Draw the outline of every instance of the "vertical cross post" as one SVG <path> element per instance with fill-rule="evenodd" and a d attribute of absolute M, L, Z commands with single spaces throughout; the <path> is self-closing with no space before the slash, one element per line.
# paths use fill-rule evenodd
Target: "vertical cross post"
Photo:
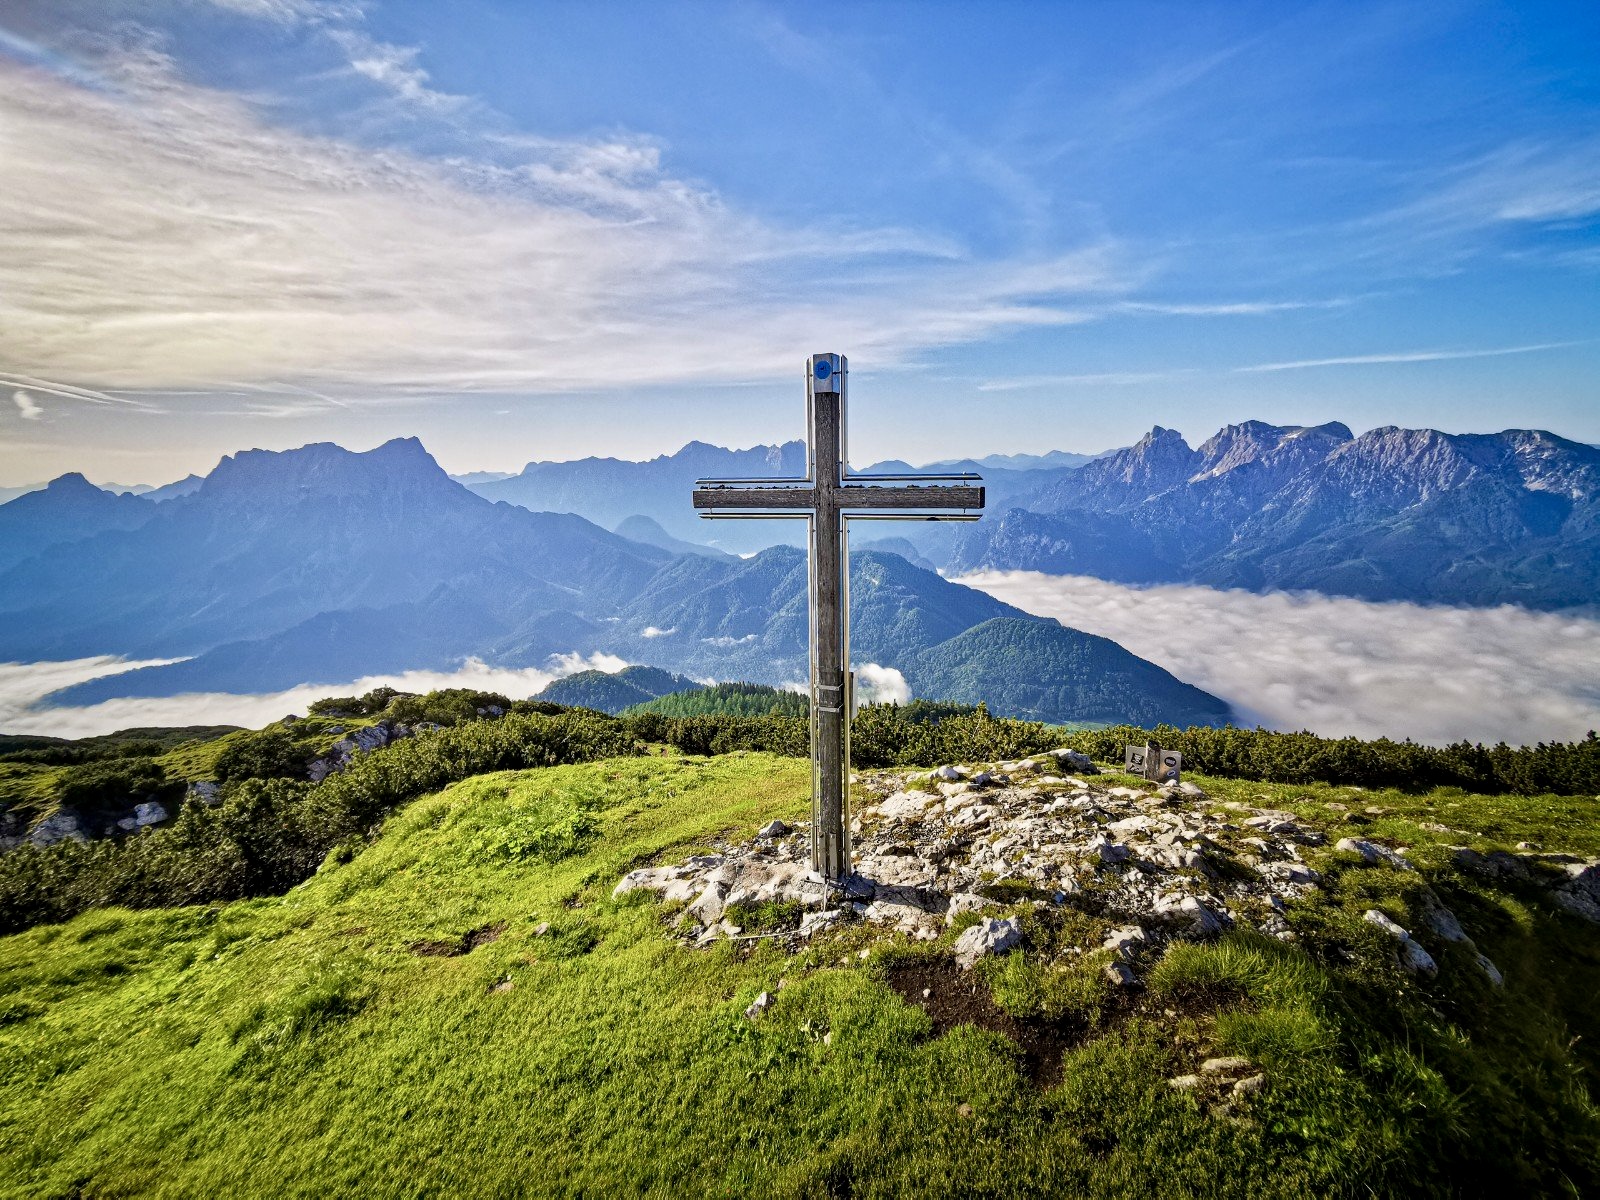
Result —
<path fill-rule="evenodd" d="M 813 354 L 807 363 L 808 471 L 807 478 L 699 481 L 692 497 L 703 518 L 806 518 L 809 524 L 810 704 L 813 771 L 812 867 L 829 881 L 851 874 L 849 787 L 849 729 L 851 701 L 848 617 L 848 520 L 859 519 L 978 520 L 985 493 L 976 475 L 927 476 L 855 475 L 849 473 L 845 416 L 847 361 L 841 354 Z"/>

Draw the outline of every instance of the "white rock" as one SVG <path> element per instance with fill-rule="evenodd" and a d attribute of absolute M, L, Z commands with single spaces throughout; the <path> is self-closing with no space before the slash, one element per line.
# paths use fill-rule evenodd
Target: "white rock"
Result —
<path fill-rule="evenodd" d="M 946 914 L 946 924 L 952 923 L 956 917 L 964 913 L 978 911 L 991 906 L 994 902 L 985 897 L 972 893 L 958 893 L 950 897 Z"/>
<path fill-rule="evenodd" d="M 205 780 L 189 783 L 187 790 L 187 797 L 191 800 L 213 808 L 223 802 L 221 787 L 216 781 Z"/>
<path fill-rule="evenodd" d="M 1099 858 L 1101 862 L 1111 864 L 1125 861 L 1130 856 L 1128 847 L 1116 842 L 1102 834 L 1098 834 L 1090 840 L 1085 849 L 1088 854 Z"/>
<path fill-rule="evenodd" d="M 717 925 L 727 907 L 728 895 L 727 885 L 719 882 L 708 883 L 700 895 L 688 907 L 687 912 L 702 925 L 709 927 Z"/>
<path fill-rule="evenodd" d="M 1361 839 L 1349 838 L 1342 838 L 1335 844 L 1335 850 L 1359 855 L 1366 864 L 1373 865 L 1381 861 L 1403 870 L 1413 870 L 1412 865 L 1399 853 L 1387 847 Z"/>
<path fill-rule="evenodd" d="M 1118 928 L 1107 936 L 1102 945 L 1102 949 L 1115 951 L 1122 958 L 1131 958 L 1144 948 L 1148 941 L 1148 935 L 1142 927 L 1135 925 Z"/>
<path fill-rule="evenodd" d="M 943 765 L 932 771 L 929 777 L 935 780 L 954 781 L 963 780 L 966 776 L 966 772 L 960 767 L 953 765 Z"/>
<path fill-rule="evenodd" d="M 168 820 L 168 813 L 164 806 L 156 802 L 146 802 L 135 805 L 134 819 L 137 826 L 141 828 L 151 825 L 162 823 Z"/>
<path fill-rule="evenodd" d="M 759 1019 L 776 1001 L 770 992 L 763 991 L 744 1011 L 745 1017 L 752 1020 Z"/>
<path fill-rule="evenodd" d="M 1115 986 L 1124 987 L 1134 986 L 1137 982 L 1137 977 L 1133 971 L 1126 963 L 1118 961 L 1107 965 L 1104 971 L 1105 978 Z"/>
<path fill-rule="evenodd" d="M 768 840 L 784 836 L 791 831 L 789 826 L 781 820 L 775 819 L 760 829 L 757 834 L 757 838 Z"/>
<path fill-rule="evenodd" d="M 1167 895 L 1156 898 L 1154 910 L 1175 923 L 1181 931 L 1195 937 L 1206 937 L 1220 932 L 1227 926 L 1223 918 L 1198 898 L 1187 895 Z"/>
<path fill-rule="evenodd" d="M 73 814 L 66 812 L 57 812 L 39 822 L 29 834 L 28 839 L 31 844 L 37 847 L 46 847 L 65 840 L 84 842 L 88 840 L 81 827 L 77 817 Z"/>
<path fill-rule="evenodd" d="M 1498 988 L 1504 986 L 1503 975 L 1492 961 L 1480 952 L 1476 956 L 1476 964 L 1493 985 Z"/>
<path fill-rule="evenodd" d="M 1236 1073 L 1248 1070 L 1254 1065 L 1249 1059 L 1235 1056 L 1209 1058 L 1203 1062 L 1200 1069 L 1202 1073 Z"/>
<path fill-rule="evenodd" d="M 895 793 L 884 800 L 880 806 L 880 814 L 887 819 L 901 819 L 921 816 L 930 804 L 937 802 L 938 798 L 931 793 Z"/>
<path fill-rule="evenodd" d="M 1363 919 L 1390 934 L 1397 942 L 1401 965 L 1407 972 L 1416 975 L 1432 976 L 1437 974 L 1437 964 L 1422 946 L 1416 942 L 1406 930 L 1378 910 L 1367 910 L 1363 915 Z"/>
<path fill-rule="evenodd" d="M 664 891 L 671 882 L 686 877 L 690 872 L 683 867 L 677 866 L 642 868 L 630 872 L 623 876 L 613 890 L 613 898 L 618 897 L 636 890 Z"/>
<path fill-rule="evenodd" d="M 962 970 L 970 970 L 978 960 L 988 955 L 1004 953 L 1016 947 L 1021 942 L 1021 927 L 1014 919 L 986 918 L 964 931 L 954 945 L 954 958 Z"/>

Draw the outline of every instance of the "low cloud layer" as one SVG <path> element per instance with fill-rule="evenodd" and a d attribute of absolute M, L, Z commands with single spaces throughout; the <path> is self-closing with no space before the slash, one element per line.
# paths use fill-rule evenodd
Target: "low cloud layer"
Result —
<path fill-rule="evenodd" d="M 1386 736 L 1439 744 L 1462 740 L 1519 743 L 1578 739 L 1600 726 L 1600 620 L 1514 608 L 1464 609 L 1281 593 L 1265 595 L 1182 585 L 1138 589 L 1085 577 L 1061 577 L 1029 572 L 986 572 L 961 580 L 1021 608 L 1114 641 L 1230 702 L 1247 722 L 1329 735 Z"/>
<path fill-rule="evenodd" d="M 53 663 L 0 664 L 0 732 L 40 734 L 71 738 L 97 735 L 132 727 L 226 724 L 259 727 L 292 712 L 304 713 L 311 702 L 324 696 L 361 694 L 381 685 L 418 693 L 441 688 L 462 687 L 493 691 L 518 699 L 534 695 L 556 678 L 591 668 L 614 673 L 628 665 L 625 660 L 601 653 L 587 657 L 576 653 L 554 656 L 546 669 L 492 667 L 473 659 L 454 671 L 419 671 L 369 676 L 343 684 L 311 684 L 265 694 L 198 693 L 160 698 L 122 698 L 82 707 L 39 707 L 39 702 L 51 692 L 78 683 L 160 662 L 129 662 L 106 657 Z"/>
<path fill-rule="evenodd" d="M 903 674 L 897 669 L 872 663 L 854 665 L 856 704 L 891 703 L 905 704 L 911 700 L 911 693 L 909 685 Z"/>

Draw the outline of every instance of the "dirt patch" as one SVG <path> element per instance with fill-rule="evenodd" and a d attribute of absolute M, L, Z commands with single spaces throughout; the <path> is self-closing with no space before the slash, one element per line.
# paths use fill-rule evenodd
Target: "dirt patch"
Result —
<path fill-rule="evenodd" d="M 936 1038 L 963 1024 L 995 1032 L 1011 1040 L 1020 1050 L 1026 1075 L 1041 1091 L 1054 1086 L 1062 1076 L 1062 1053 L 1081 1042 L 1083 1031 L 1046 1022 L 1023 1021 L 1009 1015 L 995 1005 L 982 981 L 947 961 L 898 965 L 888 968 L 887 983 L 906 1002 L 923 1008 L 932 1019 Z"/>
<path fill-rule="evenodd" d="M 411 943 L 408 948 L 412 954 L 425 957 L 453 957 L 467 954 L 482 945 L 497 941 L 507 927 L 504 921 L 470 931 L 453 940 L 424 940 Z"/>

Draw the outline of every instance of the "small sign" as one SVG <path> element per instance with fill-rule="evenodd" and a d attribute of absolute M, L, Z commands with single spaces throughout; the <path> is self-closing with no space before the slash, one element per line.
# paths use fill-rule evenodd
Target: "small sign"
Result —
<path fill-rule="evenodd" d="M 1159 782 L 1177 782 L 1180 777 L 1182 756 L 1180 752 L 1151 745 L 1136 746 L 1130 744 L 1125 747 L 1125 770 L 1149 780 Z"/>
<path fill-rule="evenodd" d="M 1125 760 L 1125 770 L 1130 773 L 1144 776 L 1146 772 L 1146 763 L 1145 746 L 1126 745 Z"/>

